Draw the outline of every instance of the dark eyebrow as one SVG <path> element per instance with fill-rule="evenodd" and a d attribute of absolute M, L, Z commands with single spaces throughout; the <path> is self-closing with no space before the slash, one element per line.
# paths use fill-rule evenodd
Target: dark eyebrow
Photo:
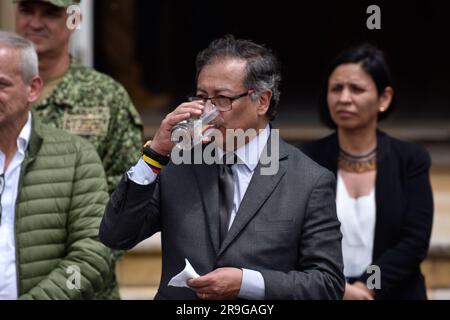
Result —
<path fill-rule="evenodd" d="M 48 6 L 50 7 L 47 7 L 45 11 L 47 14 L 58 15 L 65 13 L 65 11 L 60 8 L 52 6 Z"/>
<path fill-rule="evenodd" d="M 224 88 L 219 88 L 215 91 L 218 92 L 233 93 L 234 91 L 232 89 Z"/>
<path fill-rule="evenodd" d="M 214 91 L 216 95 L 221 95 L 223 93 L 233 94 L 234 92 L 233 90 L 226 88 L 219 88 L 215 90 Z M 201 88 L 197 88 L 197 91 L 205 92 L 205 93 L 208 91 Z M 219 93 L 221 94 L 218 94 Z"/>

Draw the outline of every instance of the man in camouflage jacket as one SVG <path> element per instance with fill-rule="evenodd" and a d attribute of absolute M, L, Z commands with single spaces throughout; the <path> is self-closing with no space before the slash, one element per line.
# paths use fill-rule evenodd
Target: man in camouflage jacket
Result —
<path fill-rule="evenodd" d="M 55 89 L 34 106 L 34 113 L 43 119 L 43 122 L 49 123 L 68 132 L 87 138 L 95 147 L 102 161 L 106 172 L 109 192 L 112 193 L 123 174 L 120 170 L 127 170 L 139 156 L 139 151 L 142 144 L 142 126 L 140 118 L 124 88 L 111 78 L 92 69 L 86 67 L 71 58 L 70 67 Z"/>

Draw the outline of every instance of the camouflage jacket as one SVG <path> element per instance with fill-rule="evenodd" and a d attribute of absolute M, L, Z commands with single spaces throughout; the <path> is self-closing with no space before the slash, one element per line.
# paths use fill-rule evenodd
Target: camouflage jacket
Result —
<path fill-rule="evenodd" d="M 34 106 L 34 114 L 40 117 L 42 122 L 88 139 L 95 147 L 102 161 L 107 176 L 108 190 L 112 192 L 122 176 L 138 159 L 143 140 L 141 119 L 124 88 L 118 83 L 108 76 L 86 67 L 71 59 L 70 67 L 53 91 L 38 104 Z"/>

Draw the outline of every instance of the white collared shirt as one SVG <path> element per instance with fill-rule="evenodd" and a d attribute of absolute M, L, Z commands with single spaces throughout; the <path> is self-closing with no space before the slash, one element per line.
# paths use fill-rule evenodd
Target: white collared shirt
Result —
<path fill-rule="evenodd" d="M 340 173 L 338 171 L 337 180 L 336 203 L 338 218 L 341 224 L 341 231 L 343 235 L 342 244 L 342 248 L 344 267 L 344 274 L 346 278 L 358 277 L 365 273 L 367 268 L 372 262 L 376 214 L 375 189 L 373 189 L 368 195 L 357 198 L 350 197 Z"/>
<path fill-rule="evenodd" d="M 21 168 L 31 135 L 31 113 L 29 113 L 28 119 L 25 125 L 22 129 L 17 139 L 17 150 L 13 158 L 6 171 L 4 172 L 5 160 L 5 155 L 0 149 L 0 173 L 4 173 L 5 185 L 1 198 L 2 213 L 0 229 L 0 300 L 14 300 L 18 298 L 17 284 L 15 230 L 14 226 L 15 218 L 15 207 L 17 198 Z"/>
<path fill-rule="evenodd" d="M 254 138 L 247 144 L 234 151 L 239 160 L 237 164 L 232 165 L 233 176 L 234 180 L 234 196 L 233 207 L 230 218 L 229 227 L 230 228 L 236 216 L 237 212 L 251 180 L 254 172 L 270 135 L 270 125 L 268 125 Z M 265 286 L 263 277 L 260 272 L 243 268 L 243 275 L 241 287 L 238 297 L 246 299 L 264 299 L 265 293 Z M 136 165 L 128 171 L 128 177 L 135 183 L 143 185 L 147 185 L 155 181 L 157 176 L 147 165 L 141 158 Z M 217 148 L 219 159 L 221 159 L 224 153 L 223 149 Z"/>

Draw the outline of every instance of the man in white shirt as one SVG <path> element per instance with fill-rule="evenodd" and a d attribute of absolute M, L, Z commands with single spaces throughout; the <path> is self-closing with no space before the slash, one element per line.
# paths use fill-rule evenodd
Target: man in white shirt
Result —
<path fill-rule="evenodd" d="M 270 121 L 274 119 L 279 98 L 279 83 L 281 78 L 277 60 L 269 49 L 250 41 L 227 36 L 213 42 L 197 56 L 197 94 L 167 115 L 153 139 L 146 144 L 143 157 L 124 177 L 109 201 L 100 229 L 100 241 L 113 248 L 126 249 L 161 230 L 163 267 L 161 282 L 155 299 L 341 299 L 345 282 L 342 272 L 341 236 L 334 200 L 334 179 L 331 173 L 316 164 L 295 148 L 282 141 L 270 128 Z M 168 155 L 174 157 L 171 133 L 174 126 L 181 121 L 200 116 L 208 104 L 215 106 L 221 114 L 213 123 L 221 134 L 214 137 L 214 142 L 219 145 L 215 154 L 219 160 L 225 152 L 227 158 L 236 160 L 229 164 L 203 162 L 196 164 L 170 162 Z M 184 268 L 186 258 L 201 277 L 187 281 L 188 288 L 168 286 L 169 280 Z M 278 164 L 271 174 L 263 174 L 265 154 Z M 235 145 L 235 137 L 225 135 L 230 132 L 255 132 Z"/>
<path fill-rule="evenodd" d="M 42 125 L 29 111 L 30 106 L 40 95 L 43 83 L 39 76 L 37 55 L 31 42 L 11 33 L 0 31 L 0 299 L 89 299 L 104 286 L 106 274 L 110 273 L 109 262 L 111 252 L 98 241 L 98 229 L 102 212 L 107 199 L 107 186 L 101 162 L 93 146 L 82 138 Z"/>

